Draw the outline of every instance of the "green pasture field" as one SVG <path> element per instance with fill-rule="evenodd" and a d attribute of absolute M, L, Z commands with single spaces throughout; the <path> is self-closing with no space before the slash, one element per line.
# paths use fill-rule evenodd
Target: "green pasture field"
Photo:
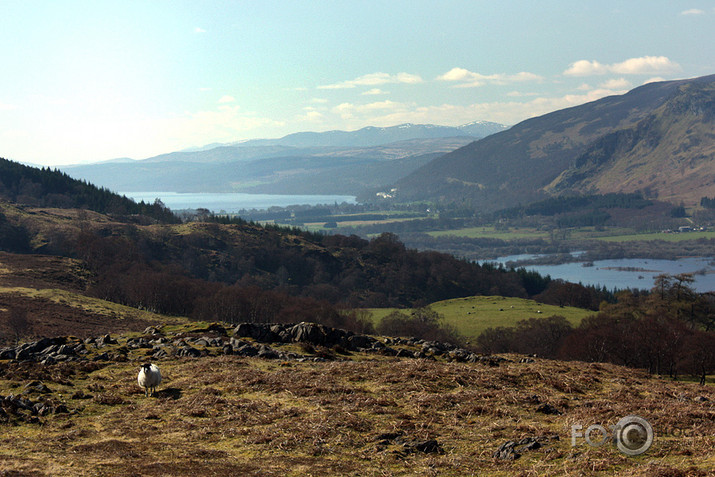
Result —
<path fill-rule="evenodd" d="M 677 242 L 704 239 L 715 239 L 715 231 L 697 231 L 695 232 L 671 233 L 655 233 L 633 234 L 616 235 L 604 237 L 598 237 L 599 240 L 612 242 L 635 241 L 652 241 L 659 240 L 671 242 Z"/>
<path fill-rule="evenodd" d="M 471 238 L 495 238 L 505 240 L 528 238 L 549 238 L 549 233 L 545 231 L 541 231 L 532 228 L 512 229 L 505 231 L 496 230 L 493 226 L 480 226 L 478 227 L 471 227 L 460 229 L 434 231 L 427 234 L 433 237 L 452 236 Z"/>
<path fill-rule="evenodd" d="M 565 317 L 573 326 L 577 326 L 583 318 L 595 314 L 591 310 L 542 304 L 533 300 L 495 296 L 476 296 L 442 301 L 431 304 L 430 308 L 443 316 L 446 324 L 454 326 L 458 333 L 469 340 L 476 339 L 486 328 L 501 326 L 509 327 L 515 326 L 518 321 L 531 318 L 543 318 L 556 315 Z M 393 308 L 375 308 L 367 310 L 371 315 L 374 324 L 378 324 L 381 319 L 397 309 Z M 406 309 L 400 311 L 409 314 L 412 310 Z"/>

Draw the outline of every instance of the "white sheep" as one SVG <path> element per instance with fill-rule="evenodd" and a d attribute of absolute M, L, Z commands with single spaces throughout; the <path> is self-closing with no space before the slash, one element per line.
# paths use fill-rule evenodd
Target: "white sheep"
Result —
<path fill-rule="evenodd" d="M 156 388 L 161 382 L 162 378 L 161 373 L 158 367 L 151 363 L 145 363 L 140 368 L 137 379 L 139 386 L 143 387 L 145 391 L 145 396 L 151 396 L 156 392 Z"/>

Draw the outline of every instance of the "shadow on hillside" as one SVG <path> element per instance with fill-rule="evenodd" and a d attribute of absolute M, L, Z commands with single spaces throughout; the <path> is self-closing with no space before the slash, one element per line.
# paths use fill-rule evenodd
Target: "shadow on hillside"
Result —
<path fill-rule="evenodd" d="M 165 388 L 167 389 L 158 390 L 156 393 L 156 397 L 161 398 L 168 398 L 174 400 L 178 400 L 182 395 L 182 391 L 177 388 Z"/>

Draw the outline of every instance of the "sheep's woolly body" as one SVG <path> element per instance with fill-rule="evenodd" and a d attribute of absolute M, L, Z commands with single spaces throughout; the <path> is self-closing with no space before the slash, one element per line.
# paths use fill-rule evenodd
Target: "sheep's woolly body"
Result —
<path fill-rule="evenodd" d="M 143 387 L 145 391 L 145 395 L 149 396 L 154 394 L 157 386 L 161 383 L 162 378 L 160 370 L 156 365 L 147 363 L 141 366 L 139 372 L 137 379 L 139 386 Z"/>

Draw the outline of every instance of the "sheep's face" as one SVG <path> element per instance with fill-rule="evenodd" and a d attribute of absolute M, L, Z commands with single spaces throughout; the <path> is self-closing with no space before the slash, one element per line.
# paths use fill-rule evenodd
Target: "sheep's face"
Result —
<path fill-rule="evenodd" d="M 145 372 L 149 372 L 151 368 L 151 363 L 144 363 L 146 364 L 142 364 L 141 368 L 144 369 Z"/>

